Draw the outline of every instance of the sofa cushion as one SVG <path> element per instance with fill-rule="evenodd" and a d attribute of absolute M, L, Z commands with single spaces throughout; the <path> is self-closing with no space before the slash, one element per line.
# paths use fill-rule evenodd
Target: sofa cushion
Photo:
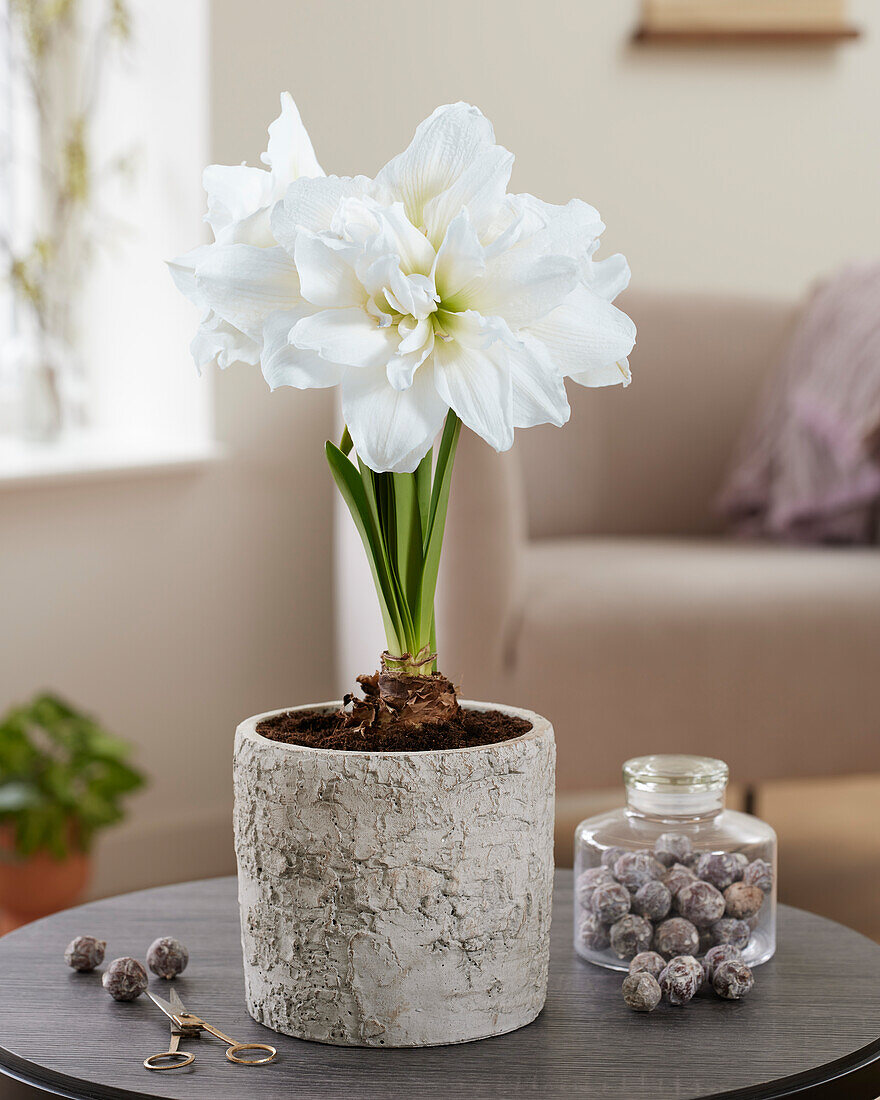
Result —
<path fill-rule="evenodd" d="M 558 732 L 560 789 L 577 790 L 618 783 L 624 759 L 647 752 L 691 752 L 722 757 L 739 783 L 778 777 L 880 772 L 880 552 L 874 550 L 792 548 L 718 540 L 594 539 L 532 541 L 525 552 L 522 604 L 510 640 L 511 700 L 546 714 Z"/>

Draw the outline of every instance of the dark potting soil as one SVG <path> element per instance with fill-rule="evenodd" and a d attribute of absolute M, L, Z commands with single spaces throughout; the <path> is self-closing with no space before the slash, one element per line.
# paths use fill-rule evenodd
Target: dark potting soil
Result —
<path fill-rule="evenodd" d="M 506 741 L 520 736 L 531 729 L 531 723 L 524 719 L 497 711 L 478 712 L 462 710 L 456 720 L 441 724 L 415 728 L 411 726 L 393 724 L 364 731 L 345 727 L 341 714 L 313 710 L 280 714 L 264 720 L 257 725 L 257 732 L 268 739 L 280 742 L 333 750 L 398 752 L 438 750 L 474 747 Z"/>

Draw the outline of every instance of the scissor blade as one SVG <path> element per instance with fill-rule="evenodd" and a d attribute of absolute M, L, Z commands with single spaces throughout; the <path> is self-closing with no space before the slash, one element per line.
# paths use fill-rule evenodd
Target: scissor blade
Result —
<path fill-rule="evenodd" d="M 175 1006 L 162 998 L 147 990 L 147 995 L 156 1005 L 164 1013 L 173 1020 L 175 1016 L 179 1013 L 179 1009 L 175 1008 Z"/>
<path fill-rule="evenodd" d="M 186 1012 L 185 1006 L 174 988 L 170 989 L 170 1000 L 176 1014 L 178 1014 Z"/>

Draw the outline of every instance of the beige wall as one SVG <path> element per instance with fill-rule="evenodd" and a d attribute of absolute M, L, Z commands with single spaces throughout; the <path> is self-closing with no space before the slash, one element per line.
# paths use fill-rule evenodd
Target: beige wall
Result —
<path fill-rule="evenodd" d="M 107 835 L 96 889 L 101 891 L 229 869 L 230 749 L 235 723 L 254 712 L 329 694 L 332 639 L 327 614 L 330 596 L 326 551 L 330 538 L 330 500 L 318 460 L 329 412 L 325 395 L 313 394 L 298 402 L 270 396 L 257 377 L 243 371 L 227 373 L 217 385 L 218 428 L 229 456 L 201 471 L 0 492 L 0 578 L 4 635 L 0 683 L 2 706 L 47 684 L 99 714 L 108 726 L 137 743 L 139 761 L 153 777 L 150 790 L 137 798 L 131 822 Z M 188 830 L 176 837 L 174 827 L 185 822 Z"/>
<path fill-rule="evenodd" d="M 518 154 L 513 186 L 559 202 L 577 194 L 598 206 L 608 223 L 607 247 L 627 253 L 638 283 L 796 295 L 817 275 L 850 256 L 877 252 L 880 241 L 876 204 L 880 186 L 880 8 L 866 0 L 853 5 L 855 19 L 871 31 L 861 42 L 828 50 L 633 50 L 627 44 L 637 4 L 620 0 L 452 0 L 432 6 L 402 0 L 212 0 L 212 155 L 219 162 L 256 161 L 283 88 L 293 92 L 327 171 L 372 173 L 405 144 L 417 122 L 441 102 L 462 98 L 478 103 L 495 123 L 499 140 Z M 255 371 L 227 371 L 216 383 L 218 430 L 228 457 L 200 472 L 0 492 L 0 588 L 5 633 L 0 671 L 0 706 L 47 684 L 95 710 L 113 728 L 133 739 L 154 783 L 137 801 L 131 821 L 105 841 L 97 891 L 228 869 L 229 762 L 231 734 L 237 719 L 261 709 L 328 696 L 333 691 L 330 558 L 331 494 L 320 445 L 332 428 L 332 399 L 325 393 L 268 392 Z"/>
<path fill-rule="evenodd" d="M 373 173 L 407 141 L 416 123 L 440 103 L 462 98 L 477 103 L 495 124 L 498 139 L 518 156 L 511 186 L 556 202 L 577 195 L 596 205 L 608 224 L 607 247 L 625 252 L 641 285 L 742 290 L 783 295 L 798 294 L 814 276 L 855 255 L 876 254 L 880 246 L 877 200 L 880 185 L 880 6 L 873 0 L 851 2 L 852 20 L 868 32 L 857 42 L 832 47 L 699 49 L 632 47 L 627 43 L 640 9 L 636 0 L 446 0 L 438 5 L 396 0 L 213 0 L 217 153 L 234 158 L 259 153 L 264 121 L 273 116 L 279 87 L 290 88 L 327 171 Z"/>

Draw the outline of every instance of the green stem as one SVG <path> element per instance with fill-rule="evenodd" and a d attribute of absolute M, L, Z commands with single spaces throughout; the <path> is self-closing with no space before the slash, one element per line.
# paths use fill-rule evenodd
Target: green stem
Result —
<path fill-rule="evenodd" d="M 434 602 L 451 481 L 452 469 L 461 423 L 450 409 L 437 452 L 436 466 L 432 472 L 432 451 L 427 454 L 413 474 L 375 473 L 358 459 L 356 464 L 350 456 L 353 441 L 346 427 L 338 448 L 328 442 L 326 450 L 330 468 L 360 533 L 368 557 L 383 616 L 389 655 L 405 659 L 390 666 L 413 677 L 432 674 L 436 662 L 424 659 L 435 652 Z"/>

